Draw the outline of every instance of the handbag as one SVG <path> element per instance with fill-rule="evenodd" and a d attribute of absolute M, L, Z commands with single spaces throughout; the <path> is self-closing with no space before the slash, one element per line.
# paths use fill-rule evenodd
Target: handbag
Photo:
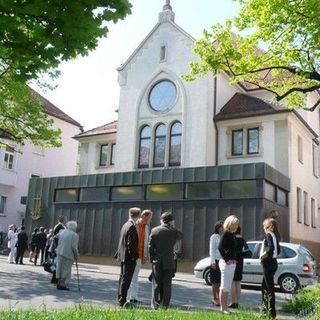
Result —
<path fill-rule="evenodd" d="M 54 263 L 50 260 L 46 260 L 43 265 L 45 271 L 50 273 L 54 273 L 56 269 Z"/>

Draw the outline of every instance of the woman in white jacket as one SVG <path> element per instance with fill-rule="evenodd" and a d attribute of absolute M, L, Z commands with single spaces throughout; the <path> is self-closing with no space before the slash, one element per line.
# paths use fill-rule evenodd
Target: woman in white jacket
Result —
<path fill-rule="evenodd" d="M 8 247 L 10 250 L 10 252 L 8 258 L 8 262 L 12 264 L 15 263 L 16 247 L 17 240 L 17 236 L 15 232 L 15 225 L 10 225 L 8 231 Z"/>
<path fill-rule="evenodd" d="M 74 260 L 77 260 L 78 254 L 78 249 L 79 237 L 76 232 L 77 227 L 77 223 L 74 221 L 69 221 L 66 226 L 67 228 L 60 231 L 56 236 L 58 239 L 58 245 L 56 251 L 57 256 L 56 259 L 56 276 L 58 280 L 57 289 L 62 290 L 70 290 L 66 285 L 71 277 L 71 271 Z"/>

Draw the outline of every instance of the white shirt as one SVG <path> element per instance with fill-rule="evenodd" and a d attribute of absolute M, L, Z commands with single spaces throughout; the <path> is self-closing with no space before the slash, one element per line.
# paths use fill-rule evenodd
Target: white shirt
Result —
<path fill-rule="evenodd" d="M 9 230 L 8 233 L 7 238 L 8 236 L 8 248 L 13 249 L 15 246 L 17 242 L 17 236 L 13 230 Z"/>
<path fill-rule="evenodd" d="M 218 247 L 220 240 L 220 235 L 216 233 L 214 233 L 210 238 L 209 248 L 209 252 L 211 263 L 211 264 L 215 263 L 215 260 L 219 260 L 221 259 L 221 255 L 219 250 Z"/>

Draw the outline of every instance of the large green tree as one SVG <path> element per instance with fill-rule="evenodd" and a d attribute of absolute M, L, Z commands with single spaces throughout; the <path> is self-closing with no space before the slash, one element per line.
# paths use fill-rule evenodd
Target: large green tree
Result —
<path fill-rule="evenodd" d="M 232 83 L 246 83 L 256 88 L 260 88 L 271 92 L 277 101 L 284 101 L 290 108 L 301 107 L 312 111 L 320 104 L 320 97 L 313 106 L 306 107 L 305 103 L 307 94 L 320 89 L 320 11 L 319 0 L 234 0 L 240 4 L 240 12 L 234 19 L 226 21 L 223 25 L 219 24 L 213 25 L 210 31 L 204 31 L 204 36 L 195 43 L 195 53 L 199 56 L 199 60 L 191 63 L 190 72 L 184 79 L 191 80 L 211 72 L 215 75 L 221 72 L 226 72 L 230 77 Z"/>
<path fill-rule="evenodd" d="M 60 142 L 59 137 L 60 131 L 52 128 L 52 123 L 44 113 L 39 102 L 33 97 L 27 85 L 29 80 L 37 80 L 44 72 L 54 78 L 58 75 L 57 68 L 61 61 L 66 61 L 80 55 L 84 56 L 97 47 L 100 38 L 106 36 L 108 31 L 107 22 L 116 22 L 130 13 L 131 6 L 128 0 L 36 0 L 0 0 L 0 129 L 8 134 L 18 142 L 29 140 L 38 145 L 51 146 L 58 146 Z"/>

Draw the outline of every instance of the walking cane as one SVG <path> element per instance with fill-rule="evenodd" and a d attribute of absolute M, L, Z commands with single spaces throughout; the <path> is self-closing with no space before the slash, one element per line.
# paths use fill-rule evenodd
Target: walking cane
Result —
<path fill-rule="evenodd" d="M 77 275 L 77 279 L 78 287 L 78 291 L 80 291 L 80 284 L 79 275 L 78 262 L 76 258 L 75 260 Z"/>

